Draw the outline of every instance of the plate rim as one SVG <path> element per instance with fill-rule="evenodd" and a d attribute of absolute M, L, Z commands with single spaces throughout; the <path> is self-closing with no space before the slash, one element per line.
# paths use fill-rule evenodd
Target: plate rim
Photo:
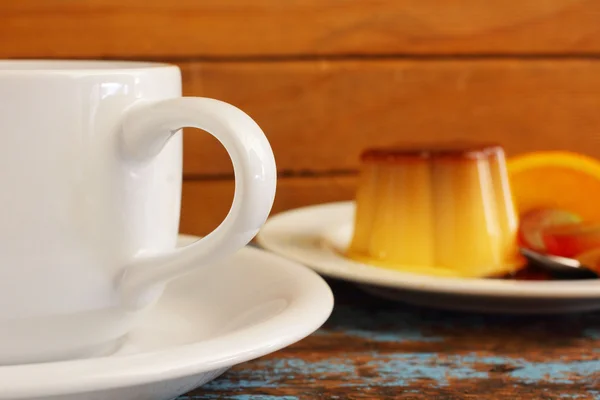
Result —
<path fill-rule="evenodd" d="M 312 235 L 304 232 L 294 231 L 292 227 L 300 225 L 293 220 L 299 221 L 318 234 L 312 234 L 314 241 L 323 240 L 325 233 L 332 228 L 331 224 L 348 222 L 348 216 L 344 219 L 335 215 L 352 212 L 355 205 L 354 200 L 333 202 L 301 207 L 281 212 L 270 217 L 258 234 L 256 240 L 259 245 L 266 250 L 303 264 L 324 276 L 362 284 L 367 284 L 402 290 L 478 296 L 541 299 L 562 299 L 569 300 L 600 299 L 600 282 L 595 280 L 547 281 L 519 281 L 476 278 L 456 278 L 438 277 L 408 273 L 370 266 L 338 256 L 336 262 L 326 263 L 325 254 L 332 255 L 322 246 L 302 249 L 306 252 L 289 253 L 288 249 L 292 234 Z M 336 263 L 346 265 L 346 269 L 336 268 Z"/>
<path fill-rule="evenodd" d="M 297 277 L 296 282 L 302 282 L 304 294 L 292 299 L 282 312 L 265 321 L 218 337 L 198 342 L 136 354 L 108 356 L 94 358 L 29 364 L 0 366 L 0 399 L 23 399 L 38 396 L 59 396 L 113 389 L 175 379 L 230 367 L 280 350 L 307 337 L 322 326 L 333 312 L 334 298 L 331 289 L 324 279 L 315 272 L 296 262 L 258 248 L 247 246 L 237 252 L 239 258 L 245 254 L 258 256 L 270 263 L 277 263 L 278 267 Z M 181 234 L 178 239 L 184 243 L 198 240 L 197 236 Z M 75 373 L 78 379 L 72 379 Z"/>

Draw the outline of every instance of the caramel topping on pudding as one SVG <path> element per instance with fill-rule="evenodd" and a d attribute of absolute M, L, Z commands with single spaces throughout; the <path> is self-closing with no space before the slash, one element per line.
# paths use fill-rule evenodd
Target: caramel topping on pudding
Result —
<path fill-rule="evenodd" d="M 443 158 L 460 160 L 465 159 L 476 159 L 488 157 L 491 154 L 504 151 L 499 144 L 477 144 L 466 142 L 446 142 L 433 145 L 409 145 L 367 149 L 361 155 L 361 162 L 398 162 L 419 159 L 439 159 Z"/>

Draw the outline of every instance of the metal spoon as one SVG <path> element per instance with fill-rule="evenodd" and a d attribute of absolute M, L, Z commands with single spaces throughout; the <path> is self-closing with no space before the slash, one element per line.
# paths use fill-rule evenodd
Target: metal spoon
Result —
<path fill-rule="evenodd" d="M 525 248 L 520 248 L 521 254 L 528 259 L 528 261 L 540 268 L 552 273 L 559 274 L 564 276 L 586 278 L 598 278 L 598 274 L 577 260 L 575 259 L 558 256 L 544 254 Z"/>

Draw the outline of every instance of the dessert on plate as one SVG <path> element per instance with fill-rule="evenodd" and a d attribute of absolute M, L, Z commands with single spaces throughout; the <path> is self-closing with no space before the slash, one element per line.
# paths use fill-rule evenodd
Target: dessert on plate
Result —
<path fill-rule="evenodd" d="M 346 255 L 350 258 L 365 263 L 404 271 L 444 276 L 475 277 L 501 276 L 515 271 L 522 265 L 517 243 L 518 219 L 511 192 L 503 148 L 494 144 L 448 143 L 434 146 L 413 146 L 369 149 L 362 153 L 359 183 L 356 195 L 356 208 L 353 236 Z"/>

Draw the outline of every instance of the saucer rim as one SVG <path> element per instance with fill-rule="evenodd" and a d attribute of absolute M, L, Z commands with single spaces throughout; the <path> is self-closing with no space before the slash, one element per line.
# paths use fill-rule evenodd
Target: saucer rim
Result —
<path fill-rule="evenodd" d="M 317 330 L 327 321 L 333 310 L 334 298 L 331 289 L 322 277 L 310 269 L 293 261 L 258 248 L 247 246 L 238 252 L 239 256 L 255 254 L 270 263 L 277 263 L 279 268 L 286 270 L 286 274 L 296 276 L 295 283 L 302 282 L 304 290 L 302 294 L 292 299 L 283 311 L 265 321 L 204 341 L 131 355 L 116 355 L 93 358 L 31 364 L 0 366 L 0 399 L 17 399 L 22 398 L 73 395 L 79 393 L 114 389 L 176 379 L 230 367 L 280 350 L 305 338 Z M 186 243 L 199 239 L 196 235 L 179 234 L 179 241 Z M 75 373 L 78 379 L 72 379 Z"/>
<path fill-rule="evenodd" d="M 362 284 L 366 284 L 396 289 L 484 297 L 508 297 L 513 298 L 583 300 L 588 299 L 600 299 L 600 284 L 595 280 L 546 281 L 524 281 L 483 278 L 454 278 L 423 275 L 392 270 L 369 265 L 345 258 L 340 255 L 335 255 L 321 243 L 325 237 L 327 231 L 332 229 L 332 224 L 347 224 L 352 216 L 355 205 L 355 201 L 340 201 L 301 207 L 279 213 L 270 217 L 255 239 L 261 248 L 305 265 L 323 276 Z M 302 243 L 313 243 L 302 246 L 290 244 L 294 236 L 303 238 Z"/>

